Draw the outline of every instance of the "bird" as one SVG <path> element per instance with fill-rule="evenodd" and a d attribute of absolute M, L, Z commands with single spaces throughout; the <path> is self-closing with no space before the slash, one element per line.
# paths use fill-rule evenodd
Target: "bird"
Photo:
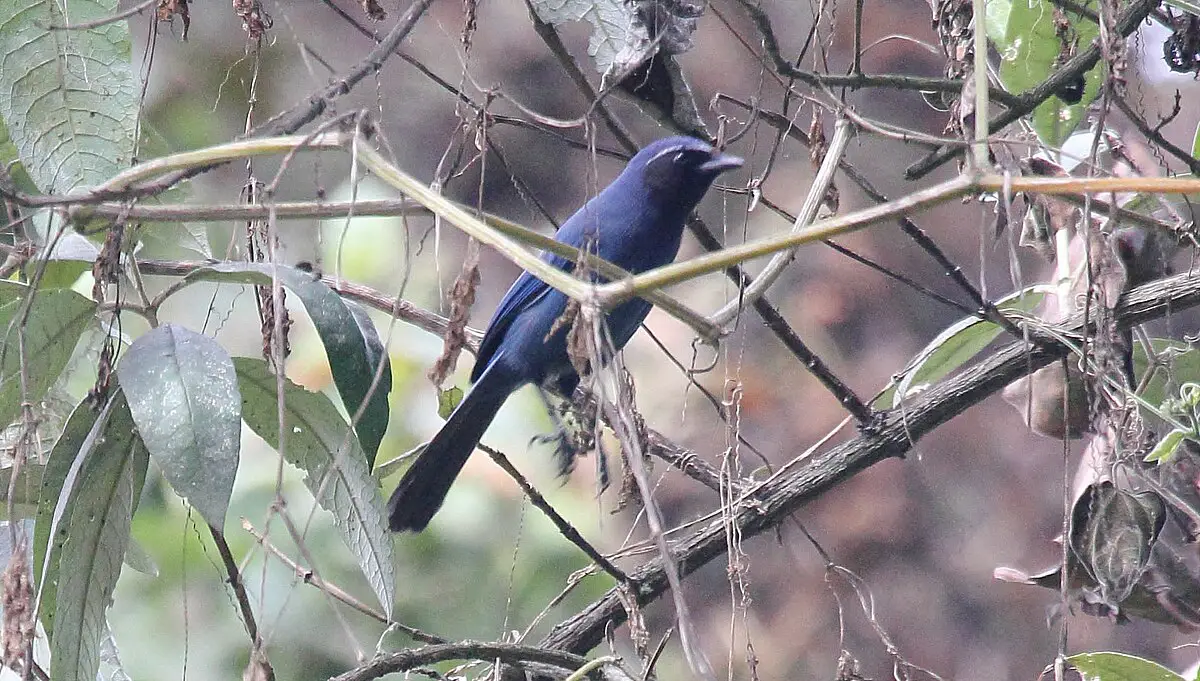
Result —
<path fill-rule="evenodd" d="M 568 356 L 567 339 L 570 324 L 561 323 L 569 297 L 525 271 L 517 278 L 496 309 L 482 339 L 470 379 L 472 386 L 439 431 L 417 455 L 388 499 L 388 525 L 393 532 L 421 532 L 440 509 L 454 481 L 509 395 L 526 384 L 548 387 L 569 398 L 581 379 Z M 674 136 L 653 141 L 635 154 L 617 178 L 564 222 L 554 236 L 562 244 L 587 250 L 631 273 L 639 273 L 671 263 L 678 253 L 686 220 L 718 176 L 744 164 L 740 157 L 729 155 L 694 137 Z M 632 298 L 609 311 L 604 317 L 614 347 L 619 351 L 630 340 L 653 306 L 643 298 Z M 575 266 L 560 255 L 545 253 L 541 259 L 567 272 Z"/>

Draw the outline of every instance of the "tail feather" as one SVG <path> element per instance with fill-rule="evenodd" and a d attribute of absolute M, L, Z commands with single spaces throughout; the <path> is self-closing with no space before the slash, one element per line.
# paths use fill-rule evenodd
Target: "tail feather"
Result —
<path fill-rule="evenodd" d="M 391 530 L 419 532 L 424 529 L 442 505 L 450 488 L 512 389 L 498 389 L 487 381 L 486 373 L 452 413 L 444 426 L 417 456 L 416 460 L 406 471 L 388 502 L 389 526 Z"/>

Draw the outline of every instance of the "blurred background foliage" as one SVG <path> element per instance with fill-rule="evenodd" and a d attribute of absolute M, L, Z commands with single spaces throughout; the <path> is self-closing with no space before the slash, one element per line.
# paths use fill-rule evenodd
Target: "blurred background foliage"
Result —
<path fill-rule="evenodd" d="M 908 661 L 960 680 L 1034 679 L 1054 656 L 1058 636 L 1047 620 L 1055 593 L 992 581 L 996 565 L 1041 568 L 1057 561 L 1062 512 L 1063 445 L 1028 433 L 1017 413 L 995 397 L 929 435 L 905 461 L 890 460 L 856 476 L 796 514 L 837 562 L 852 569 L 873 598 L 873 615 Z M 397 621 L 448 638 L 501 639 L 532 626 L 531 640 L 611 587 L 607 576 L 588 576 L 539 619 L 543 609 L 589 562 L 526 504 L 514 483 L 478 453 L 427 533 L 398 537 Z M 224 6 L 194 5 L 186 42 L 180 25 L 134 17 L 134 64 L 154 45 L 142 117 L 172 151 L 218 143 L 294 104 L 367 53 L 373 43 L 321 2 L 265 4 L 274 26 L 253 54 L 238 18 Z M 686 580 L 685 593 L 711 661 L 735 678 L 830 678 L 848 650 L 866 678 L 888 678 L 894 662 L 844 581 L 827 576 L 822 559 L 790 524 L 782 531 L 749 539 L 742 547 L 743 592 L 730 584 L 729 565 L 714 562 Z M 246 636 L 203 524 L 152 470 L 134 525 L 134 537 L 157 567 L 157 576 L 124 570 L 109 621 L 132 678 L 226 679 L 241 674 L 249 657 Z M 715 369 L 695 380 L 736 404 L 737 428 L 757 452 L 737 443 L 706 401 L 645 333 L 625 351 L 647 423 L 717 465 L 725 447 L 738 447 L 746 471 L 787 461 L 814 443 L 845 416 L 836 402 L 748 312 L 720 348 Z M 275 496 L 278 456 L 247 430 L 230 516 L 229 540 L 242 563 L 278 679 L 324 678 L 344 671 L 364 656 L 413 643 L 357 612 L 332 602 L 235 527 L 243 517 L 281 551 L 307 565 L 285 531 L 264 525 Z M 768 296 L 810 345 L 861 395 L 881 388 L 926 342 L 961 315 L 817 245 L 806 249 Z M 463 46 L 464 4 L 436 1 L 402 50 L 446 80 L 475 91 L 494 87 L 543 115 L 572 119 L 588 106 L 534 31 L 521 2 L 470 2 L 478 27 L 468 53 Z M 463 235 L 420 217 L 283 222 L 282 261 L 302 262 L 436 311 L 462 260 Z M 445 185 L 447 195 L 550 233 L 553 228 L 530 201 L 534 198 L 561 220 L 619 171 L 622 164 L 519 127 L 498 125 L 487 131 L 510 165 L 472 163 Z M 338 111 L 373 110 L 401 168 L 428 182 L 458 134 L 464 113 L 452 96 L 401 59 L 394 59 L 336 105 Z M 558 480 L 547 448 L 528 441 L 551 427 L 539 401 L 528 390 L 509 402 L 484 441 L 504 450 L 583 534 L 607 552 L 644 533 L 631 508 L 615 514 L 616 489 L 599 494 L 592 461 L 583 461 L 569 480 Z M 989 211 L 957 203 L 932 210 L 917 221 L 993 297 L 1040 280 L 1046 266 L 1016 245 L 1011 233 L 995 239 Z M 733 35 L 754 36 L 750 22 L 730 3 L 715 1 L 699 23 L 694 49 L 678 58 L 703 108 L 717 92 L 778 103 L 781 92 Z M 378 458 L 384 462 L 412 448 L 437 430 L 436 393 L 424 375 L 441 348 L 440 338 L 373 313 L 392 360 L 391 423 Z M 864 72 L 941 76 L 943 67 L 925 2 L 870 1 L 863 16 Z M 214 336 L 234 355 L 257 356 L 262 343 L 252 293 L 239 287 L 200 285 L 173 297 L 162 315 Z M 1095 618 L 1072 615 L 1070 650 L 1122 649 L 1181 666 L 1195 657 L 1187 636 L 1142 621 L 1120 626 Z M 303 539 L 322 576 L 369 604 L 371 592 L 324 514 L 288 468 L 284 496 L 293 515 L 307 519 Z M 1190 75 L 1170 74 L 1161 62 L 1162 30 L 1151 26 L 1131 45 L 1128 91 L 1150 121 L 1170 110 L 1176 89 L 1193 102 L 1200 90 Z M 390 196 L 370 180 L 351 190 L 348 159 L 327 154 L 293 160 L 275 197 L 280 200 Z M 942 272 L 891 225 L 847 236 L 839 243 L 945 292 Z M 900 173 L 925 150 L 878 136 L 860 135 L 852 144 L 847 159 L 889 196 L 913 190 Z M 916 93 L 877 89 L 845 95 L 860 115 L 939 135 L 946 120 Z M 728 243 L 780 232 L 789 224 L 739 195 L 712 193 L 700 212 Z M 806 149 L 785 143 L 762 194 L 794 213 L 814 171 Z M 296 304 L 289 377 L 311 390 L 332 390 L 324 350 Z M 715 494 L 660 465 L 659 501 L 671 522 L 682 522 L 716 506 Z M 822 3 L 827 70 L 841 72 L 852 60 L 853 6 Z M 813 22 L 814 4 L 764 1 L 786 55 L 797 51 Z M 233 163 L 200 176 L 187 189 L 192 202 L 230 202 L 248 179 L 247 165 Z M 482 327 L 517 271 L 487 251 L 472 326 Z M 692 332 L 657 310 L 646 324 L 656 340 L 686 366 L 693 363 Z M 696 309 L 713 310 L 737 292 L 715 275 L 673 291 Z M 757 125 L 734 148 L 759 172 L 775 136 L 772 129 Z M 206 244 L 218 258 L 237 252 L 244 224 L 209 224 Z M 667 134 L 627 100 L 608 99 L 642 141 Z M 1196 107 L 1188 107 L 1161 131 L 1186 147 L 1198 122 Z M 578 24 L 560 31 L 573 55 L 587 65 L 587 27 Z M 674 610 L 663 602 L 647 609 L 651 632 L 666 631 Z M 663 679 L 689 674 L 673 644 L 658 670 Z M 849 183 L 839 182 L 843 212 L 868 203 Z M 146 250 L 157 257 L 196 259 L 199 254 L 162 243 Z M 279 160 L 261 159 L 248 172 L 270 182 Z M 464 356 L 453 382 L 463 386 L 471 362 Z M 363 16 L 354 3 L 336 3 L 353 18 Z M 534 196 L 522 195 L 511 176 L 521 178 Z M 681 258 L 700 252 L 688 239 Z"/>

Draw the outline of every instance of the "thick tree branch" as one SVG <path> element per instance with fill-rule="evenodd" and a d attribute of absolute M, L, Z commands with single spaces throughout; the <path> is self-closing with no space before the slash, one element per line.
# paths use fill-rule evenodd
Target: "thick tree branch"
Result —
<path fill-rule="evenodd" d="M 902 456 L 926 434 L 1017 379 L 1066 354 L 1067 349 L 1044 334 L 1034 333 L 1039 344 L 1012 343 L 978 364 L 883 415 L 878 428 L 819 455 L 784 466 L 753 492 L 753 504 L 735 504 L 732 518 L 716 518 L 709 526 L 679 541 L 674 547 L 680 575 L 686 575 L 727 552 L 729 530 L 746 539 L 778 525 L 783 519 L 836 484 L 885 459 Z M 1181 275 L 1142 286 L 1129 293 L 1114 315 L 1123 326 L 1134 325 L 1200 304 L 1200 277 Z M 599 645 L 608 629 L 624 622 L 627 615 L 621 595 L 614 589 L 573 617 L 559 624 L 539 643 L 539 647 L 582 652 Z M 658 561 L 651 561 L 629 574 L 638 585 L 637 602 L 644 605 L 660 597 L 667 587 L 666 571 Z M 1079 315 L 1057 328 L 1060 334 L 1078 334 L 1084 327 Z"/>

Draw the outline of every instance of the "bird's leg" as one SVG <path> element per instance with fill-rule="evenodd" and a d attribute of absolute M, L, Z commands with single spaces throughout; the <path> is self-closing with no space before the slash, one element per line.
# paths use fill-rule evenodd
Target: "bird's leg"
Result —
<path fill-rule="evenodd" d="M 554 425 L 554 431 L 548 434 L 538 435 L 531 439 L 530 444 L 554 444 L 555 454 L 559 464 L 559 475 L 566 476 L 573 470 L 575 457 L 577 453 L 574 440 L 563 419 L 567 412 L 565 402 L 560 406 L 554 404 L 546 390 L 539 386 L 538 393 Z"/>
<path fill-rule="evenodd" d="M 538 443 L 553 444 L 559 464 L 559 475 L 566 476 L 572 471 L 577 458 L 596 448 L 594 433 L 595 422 L 587 417 L 588 411 L 580 405 L 563 399 L 556 404 L 545 389 L 539 387 L 538 392 L 554 424 L 554 432 L 534 437 L 529 444 Z M 602 451 L 598 451 L 598 475 L 603 487 L 607 487 L 608 475 L 606 460 Z"/>

